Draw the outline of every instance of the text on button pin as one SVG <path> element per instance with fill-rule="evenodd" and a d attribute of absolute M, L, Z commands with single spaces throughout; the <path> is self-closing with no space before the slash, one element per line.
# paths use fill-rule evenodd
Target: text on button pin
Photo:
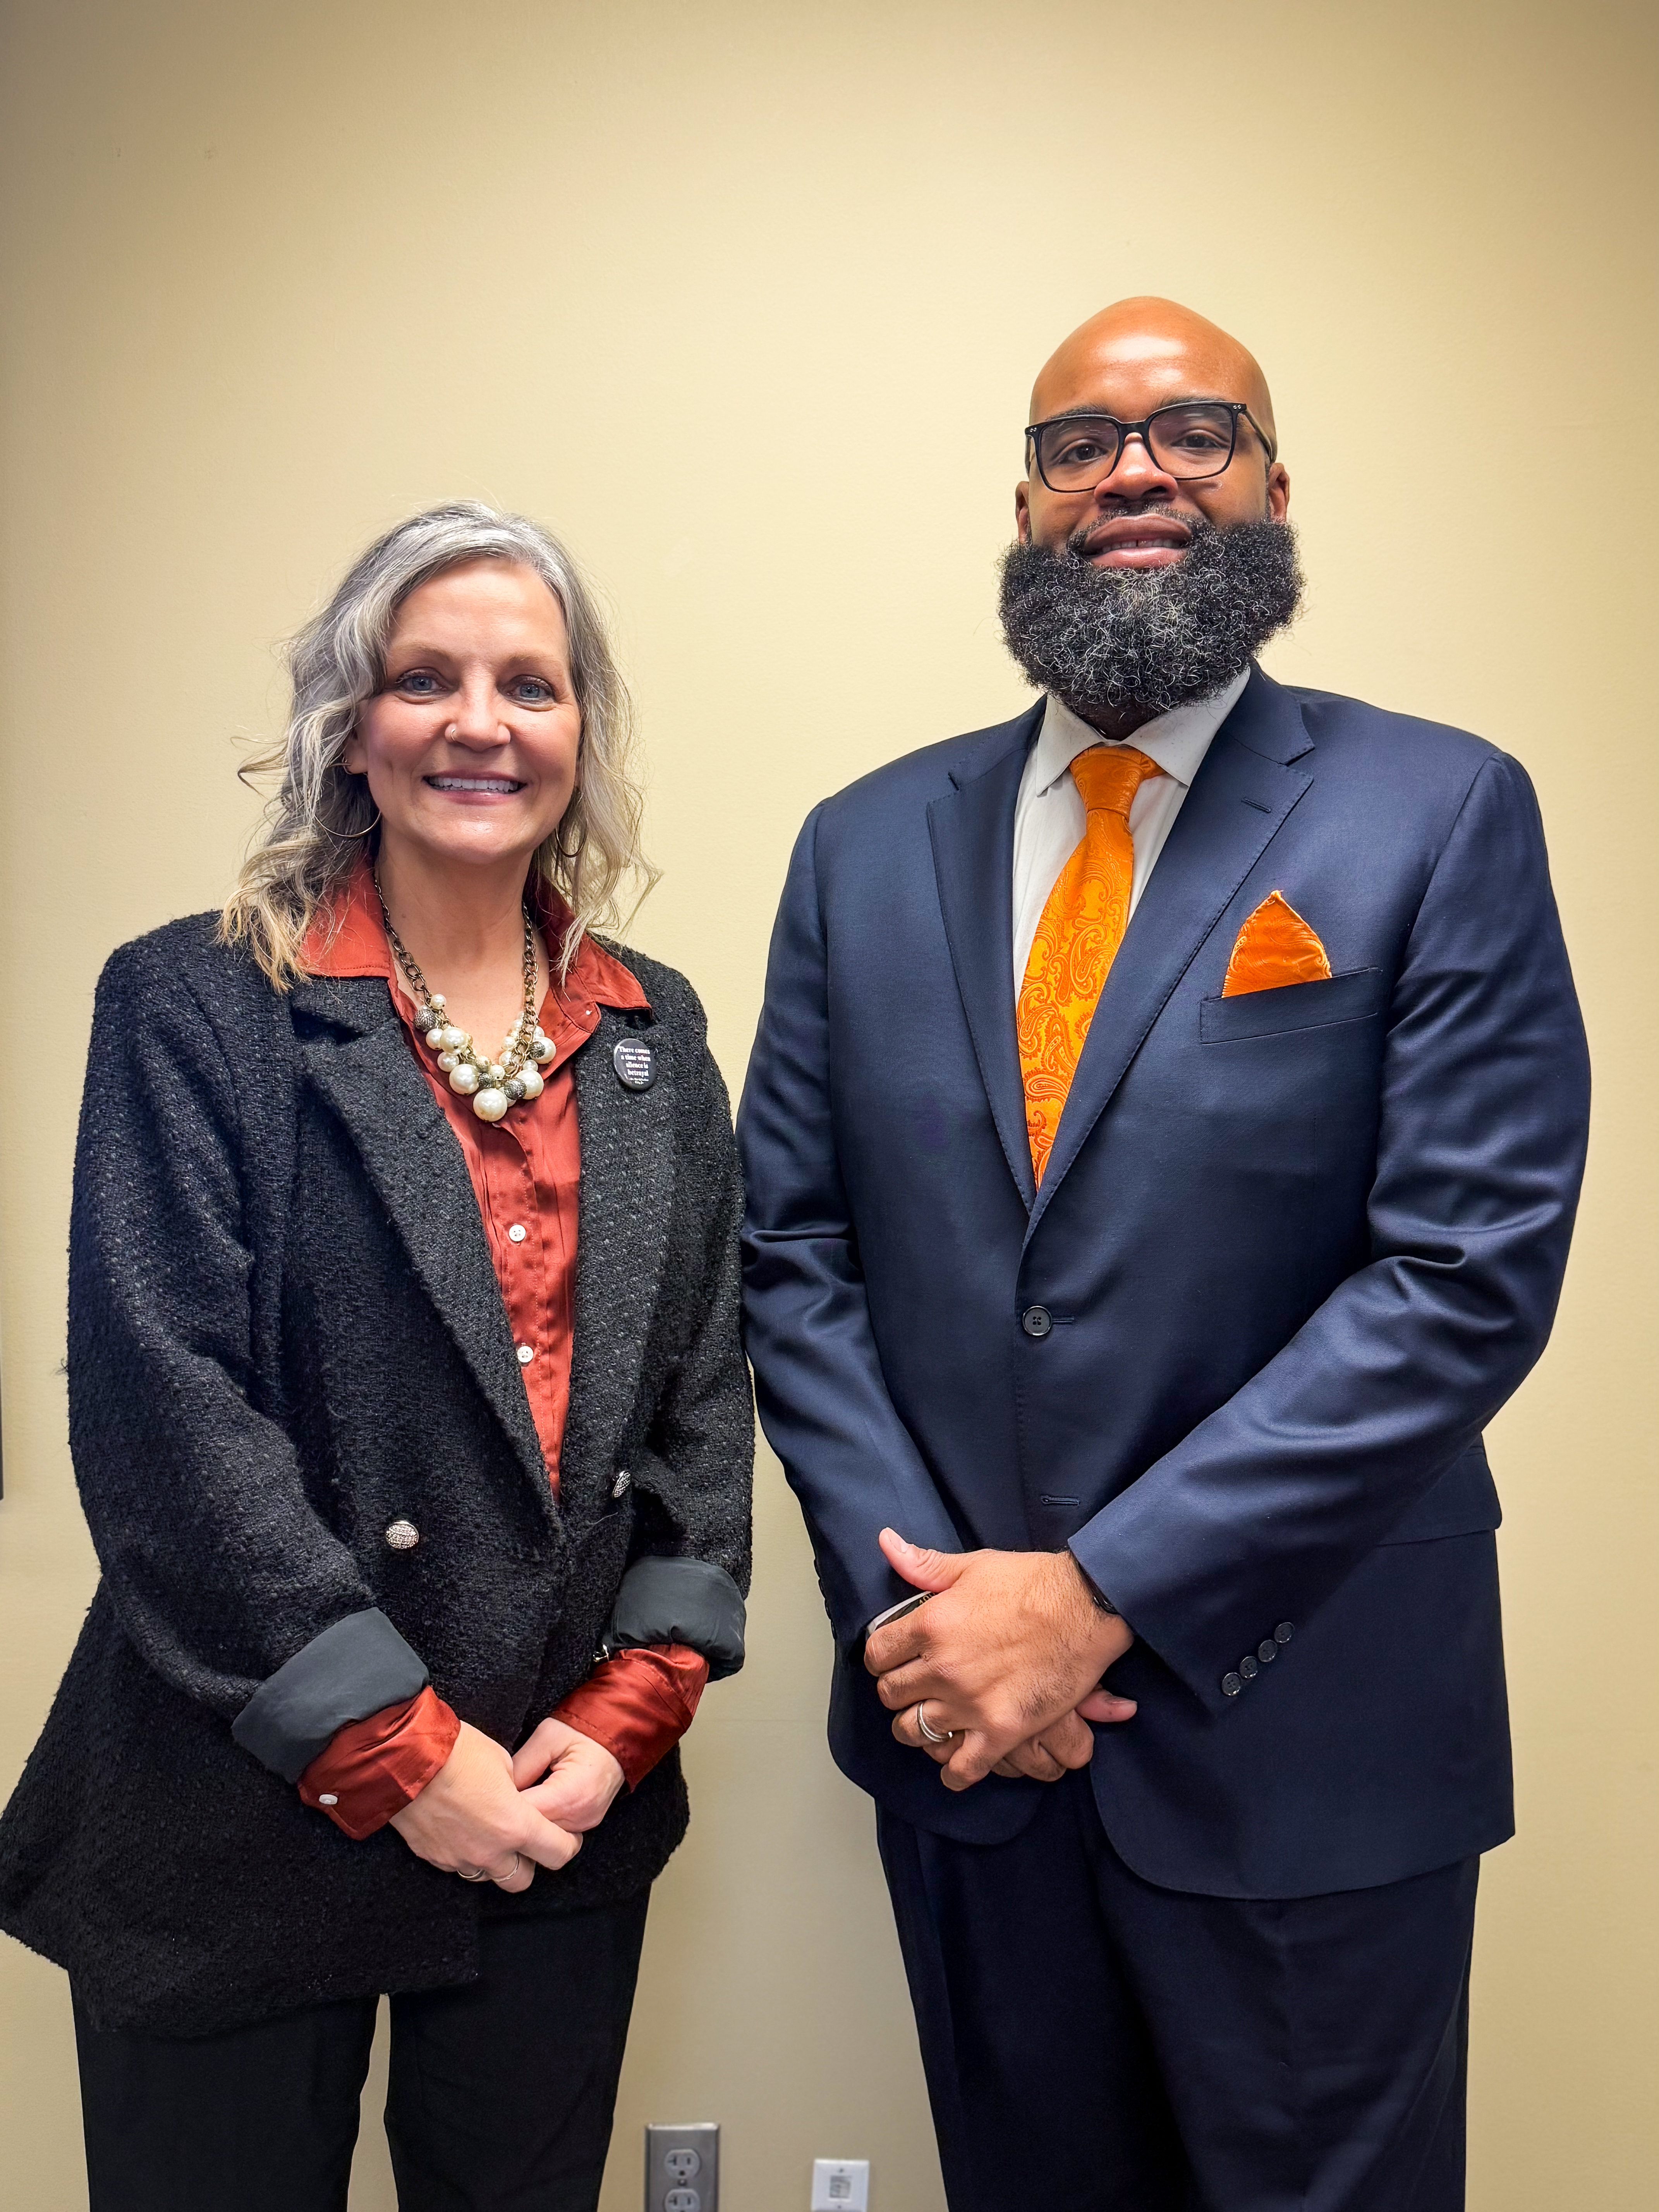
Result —
<path fill-rule="evenodd" d="M 626 1089 L 635 1092 L 650 1090 L 656 1079 L 657 1069 L 654 1052 L 649 1044 L 636 1037 L 624 1037 L 613 1048 L 612 1060 L 618 1079 Z"/>

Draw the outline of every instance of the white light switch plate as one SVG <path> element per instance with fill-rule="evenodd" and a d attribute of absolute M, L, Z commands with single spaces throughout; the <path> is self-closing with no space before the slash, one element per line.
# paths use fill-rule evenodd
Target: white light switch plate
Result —
<path fill-rule="evenodd" d="M 814 2161 L 811 2212 L 868 2212 L 870 2167 L 868 2160 L 819 2160 Z"/>

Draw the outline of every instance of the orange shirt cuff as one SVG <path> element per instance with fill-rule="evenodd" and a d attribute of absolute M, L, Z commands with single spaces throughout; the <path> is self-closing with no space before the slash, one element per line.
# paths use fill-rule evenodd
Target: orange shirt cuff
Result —
<path fill-rule="evenodd" d="M 629 1789 L 635 1788 L 678 1742 L 690 1727 L 708 1675 L 708 1661 L 684 1645 L 663 1644 L 628 1650 L 600 1662 L 591 1675 L 558 1706 L 554 1717 L 603 1745 L 618 1759 Z"/>
<path fill-rule="evenodd" d="M 418 1795 L 447 1761 L 460 1730 L 457 1715 L 428 1686 L 413 1698 L 341 1728 L 301 1775 L 298 1787 L 303 1803 L 322 1811 L 348 1836 L 359 1840 L 378 1831 Z"/>

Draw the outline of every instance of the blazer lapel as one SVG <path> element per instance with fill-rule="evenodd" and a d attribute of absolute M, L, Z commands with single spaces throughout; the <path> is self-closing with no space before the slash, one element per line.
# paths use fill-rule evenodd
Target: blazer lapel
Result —
<path fill-rule="evenodd" d="M 568 1509 L 584 1519 L 608 1499 L 617 1455 L 641 1439 L 629 1436 L 654 1312 L 659 1304 L 674 1194 L 676 1101 L 691 1071 L 676 1068 L 666 1032 L 627 1014 L 602 1007 L 598 1029 L 574 1058 L 582 1160 L 570 1395 L 562 1470 Z M 614 1046 L 625 1036 L 651 1043 L 659 1058 L 657 1080 L 643 1092 L 623 1086 L 613 1062 Z"/>
<path fill-rule="evenodd" d="M 927 811 L 938 889 L 954 971 L 980 1072 L 1005 1157 L 1029 1210 L 1035 1194 L 1017 1036 L 1012 967 L 1012 883 L 1014 814 L 1024 762 L 1042 723 L 1045 703 L 1040 701 L 1025 715 L 993 732 L 984 763 L 951 770 L 952 792 L 931 802 Z"/>
<path fill-rule="evenodd" d="M 465 1159 L 441 1109 L 416 1063 L 383 981 L 368 979 L 314 980 L 296 988 L 292 1001 L 296 1012 L 317 1018 L 334 1031 L 303 1044 L 301 1058 L 311 1081 L 343 1121 L 428 1293 L 550 1514 L 554 1509 L 544 1456 L 515 1358 L 511 1333 Z"/>
<path fill-rule="evenodd" d="M 1255 670 L 1237 706 L 1212 740 L 1145 890 L 1108 977 L 1085 1044 L 1028 1228 L 1027 1242 L 1114 1093 L 1158 1013 L 1237 891 L 1313 780 L 1311 769 L 1295 763 L 1313 746 L 1291 696 Z"/>

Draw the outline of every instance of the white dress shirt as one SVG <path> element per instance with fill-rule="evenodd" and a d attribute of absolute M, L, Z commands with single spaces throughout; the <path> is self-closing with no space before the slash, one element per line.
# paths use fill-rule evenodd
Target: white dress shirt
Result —
<path fill-rule="evenodd" d="M 1108 739 L 1050 694 L 1042 725 L 1023 772 L 1015 811 L 1012 872 L 1012 976 L 1018 999 L 1035 936 L 1049 895 L 1085 830 L 1085 808 L 1069 769 L 1074 757 L 1097 744 L 1125 742 L 1156 762 L 1163 774 L 1143 781 L 1132 803 L 1128 821 L 1134 854 L 1128 913 L 1131 918 L 1210 743 L 1246 687 L 1248 669 L 1217 693 L 1154 719 L 1121 742 Z"/>

